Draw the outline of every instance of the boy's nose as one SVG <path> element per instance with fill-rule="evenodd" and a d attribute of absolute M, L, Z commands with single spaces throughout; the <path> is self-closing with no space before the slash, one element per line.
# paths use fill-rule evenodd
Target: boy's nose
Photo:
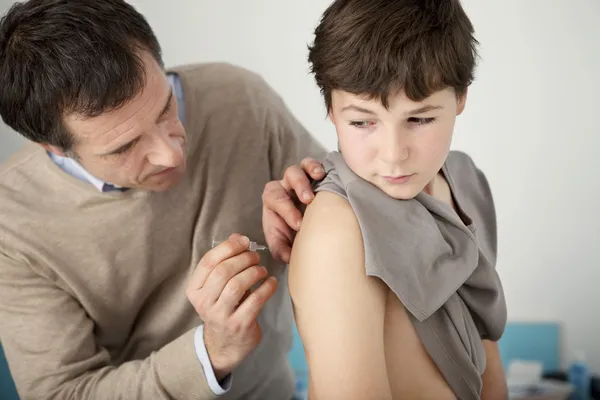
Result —
<path fill-rule="evenodd" d="M 401 133 L 395 132 L 390 132 L 389 134 L 383 135 L 384 139 L 381 144 L 379 154 L 380 152 L 380 158 L 385 162 L 389 164 L 396 164 L 405 161 L 409 155 L 409 147 L 407 142 Z"/>

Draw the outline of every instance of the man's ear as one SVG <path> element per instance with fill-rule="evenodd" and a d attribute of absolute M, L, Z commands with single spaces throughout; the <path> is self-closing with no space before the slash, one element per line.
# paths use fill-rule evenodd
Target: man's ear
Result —
<path fill-rule="evenodd" d="M 40 146 L 44 148 L 46 151 L 51 152 L 57 155 L 62 157 L 66 157 L 66 155 L 64 151 L 58 147 L 56 146 L 45 143 L 40 143 Z"/>
<path fill-rule="evenodd" d="M 468 95 L 468 88 L 466 88 L 463 94 L 458 98 L 457 115 L 457 116 L 461 114 L 464 110 L 466 106 L 466 103 Z"/>

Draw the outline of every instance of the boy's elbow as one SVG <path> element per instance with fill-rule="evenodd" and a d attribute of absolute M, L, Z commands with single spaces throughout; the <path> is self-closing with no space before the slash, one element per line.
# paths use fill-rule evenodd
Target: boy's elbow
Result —
<path fill-rule="evenodd" d="M 506 380 L 503 371 L 496 370 L 495 373 L 487 373 L 487 368 L 485 373 L 484 371 L 482 391 L 481 394 L 481 400 L 508 400 L 508 389 Z"/>
<path fill-rule="evenodd" d="M 502 387 L 497 387 L 493 390 L 488 390 L 484 387 L 482 392 L 481 399 L 484 400 L 508 400 L 508 390 L 505 385 Z"/>
<path fill-rule="evenodd" d="M 486 368 L 482 376 L 482 381 L 483 383 L 481 397 L 482 400 L 508 400 L 508 388 L 504 368 L 501 359 L 497 342 L 485 340 L 483 342 L 486 353 L 487 362 L 486 363 Z"/>

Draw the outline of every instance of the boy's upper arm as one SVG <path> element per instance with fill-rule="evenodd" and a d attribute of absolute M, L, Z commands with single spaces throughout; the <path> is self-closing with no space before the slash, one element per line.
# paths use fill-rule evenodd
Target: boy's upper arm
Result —
<path fill-rule="evenodd" d="M 367 276 L 364 267 L 364 252 L 359 225 L 349 204 L 338 195 L 321 191 L 307 209 L 301 229 L 295 241 L 290 264 L 289 282 L 298 328 L 304 347 L 309 368 L 311 399 L 385 399 L 391 397 L 385 362 L 383 329 L 387 291 L 381 281 Z"/>

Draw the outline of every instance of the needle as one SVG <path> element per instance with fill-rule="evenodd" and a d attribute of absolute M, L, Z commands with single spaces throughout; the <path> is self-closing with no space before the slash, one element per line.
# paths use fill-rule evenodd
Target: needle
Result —
<path fill-rule="evenodd" d="M 249 250 L 252 251 L 264 251 L 268 250 L 268 247 L 264 245 L 259 244 L 253 241 L 250 241 Z M 212 244 L 213 248 L 220 244 L 224 242 L 224 240 L 217 240 L 213 239 Z"/>

